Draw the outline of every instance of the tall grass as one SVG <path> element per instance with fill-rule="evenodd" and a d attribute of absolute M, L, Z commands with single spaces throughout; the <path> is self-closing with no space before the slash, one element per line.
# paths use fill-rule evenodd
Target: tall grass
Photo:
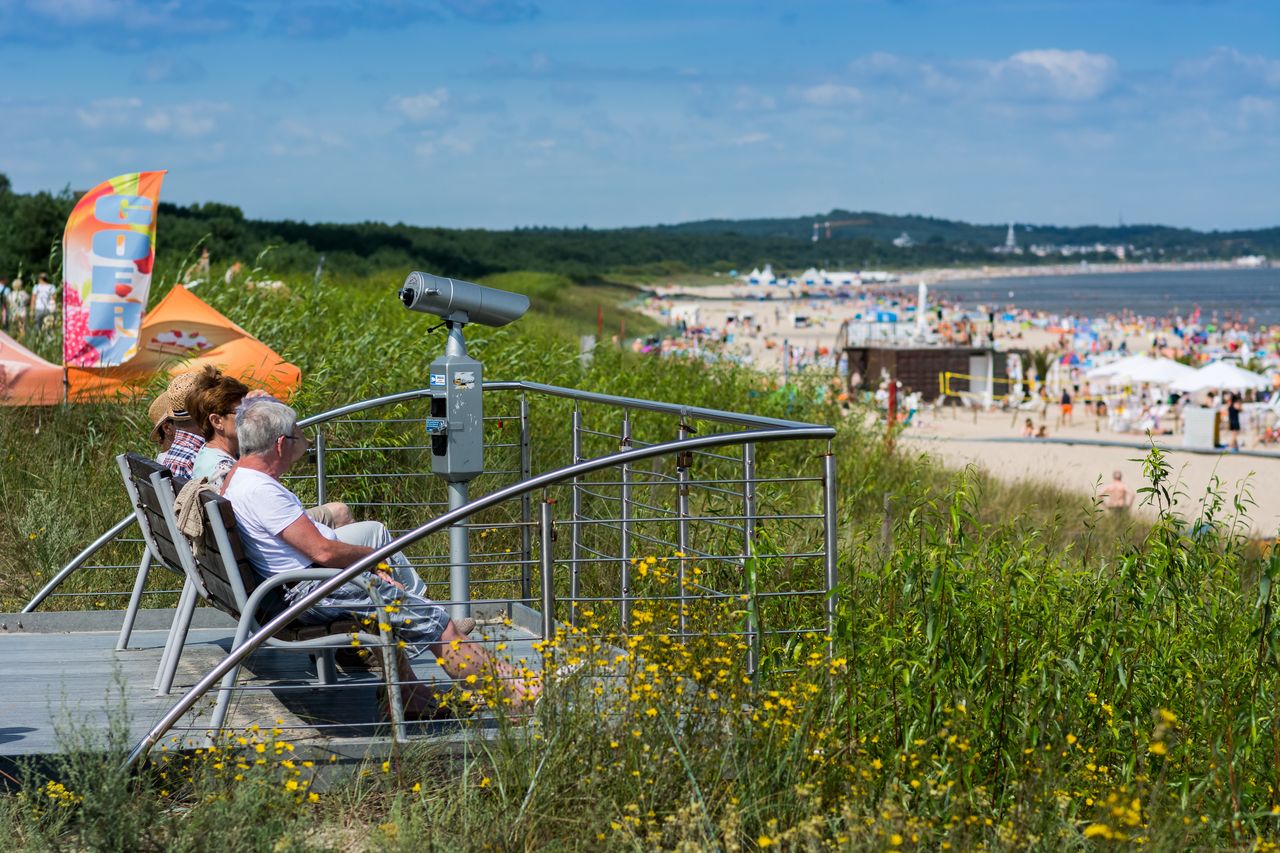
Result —
<path fill-rule="evenodd" d="M 508 726 L 459 763 L 424 747 L 328 792 L 298 790 L 306 775 L 274 740 L 261 766 L 250 734 L 227 755 L 185 758 L 179 786 L 159 763 L 128 783 L 106 772 L 59 779 L 62 790 L 32 781 L 24 796 L 0 800 L 0 823 L 22 848 L 98 846 L 112 817 L 85 805 L 126 791 L 128 836 L 101 847 L 204 849 L 212 827 L 227 826 L 254 849 L 603 848 L 1077 849 L 1105 845 L 1175 849 L 1231 847 L 1269 849 L 1280 831 L 1280 709 L 1274 593 L 1280 555 L 1260 556 L 1241 535 L 1247 496 L 1222 500 L 1180 494 L 1167 460 L 1155 449 L 1147 456 L 1146 521 L 1103 514 L 1097 505 L 1046 486 L 1002 486 L 974 471 L 946 472 L 921 459 L 891 453 L 813 387 L 785 395 L 746 371 L 600 351 L 590 368 L 576 360 L 576 325 L 551 310 L 506 329 L 476 332 L 471 343 L 491 378 L 514 377 L 839 424 L 840 589 L 833 657 L 821 639 L 775 648 L 754 680 L 746 677 L 740 645 L 712 630 L 683 646 L 666 638 L 674 613 L 654 606 L 630 637 L 563 634 L 547 652 L 555 660 L 586 659 L 589 668 L 551 693 L 534 727 Z M 304 368 L 303 411 L 420 385 L 425 366 L 439 346 L 422 340 L 426 323 L 390 302 L 391 281 L 278 294 L 212 290 L 203 294 Z M 137 406 L 0 412 L 3 429 L 24 428 L 24 445 L 0 466 L 6 516 L 0 522 L 1 575 L 13 601 L 30 587 L 21 574 L 101 530 L 92 500 L 69 500 L 73 494 L 115 494 L 119 487 L 101 462 L 145 433 Z M 748 602 L 702 602 L 698 618 L 736 632 L 750 615 Z M 655 592 L 674 582 L 658 552 L 640 580 Z M 71 445 L 78 460 L 46 462 L 42 453 Z M 754 572 L 778 572 L 766 540 Z M 591 297 L 556 287 L 559 303 Z"/>

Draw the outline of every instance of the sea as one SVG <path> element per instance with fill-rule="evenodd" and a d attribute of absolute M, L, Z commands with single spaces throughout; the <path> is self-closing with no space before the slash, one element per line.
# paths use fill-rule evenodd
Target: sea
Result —
<path fill-rule="evenodd" d="M 1060 315 L 1069 314 L 1094 318 L 1129 311 L 1145 316 L 1186 318 L 1199 306 L 1203 322 L 1235 320 L 1262 325 L 1280 325 L 1280 267 L 1256 269 L 1192 270 L 1035 276 L 948 281 L 930 285 L 931 299 L 936 293 L 966 308 L 1015 306 Z"/>

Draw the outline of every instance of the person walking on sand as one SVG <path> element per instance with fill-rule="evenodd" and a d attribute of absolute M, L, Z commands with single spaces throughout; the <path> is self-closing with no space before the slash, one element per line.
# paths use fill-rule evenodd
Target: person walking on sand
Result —
<path fill-rule="evenodd" d="M 1072 397 L 1068 389 L 1064 386 L 1060 400 L 1061 414 L 1061 422 L 1063 426 L 1070 426 L 1072 423 L 1073 402 Z"/>
<path fill-rule="evenodd" d="M 1113 512 L 1127 512 L 1133 504 L 1136 497 L 1134 490 L 1123 481 L 1123 473 L 1117 469 L 1113 474 L 1113 480 L 1101 489 L 1101 495 L 1103 499 L 1103 505 L 1106 510 Z"/>
<path fill-rule="evenodd" d="M 1228 401 L 1226 407 L 1228 430 L 1230 437 L 1230 452 L 1240 452 L 1239 438 L 1241 425 L 1241 415 L 1243 408 L 1242 399 L 1239 394 L 1232 393 L 1226 396 Z"/>

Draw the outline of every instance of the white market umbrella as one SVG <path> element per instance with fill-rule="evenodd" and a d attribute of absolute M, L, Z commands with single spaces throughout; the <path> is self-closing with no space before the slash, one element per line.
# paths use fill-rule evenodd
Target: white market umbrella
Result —
<path fill-rule="evenodd" d="M 1195 392 L 1209 390 L 1223 390 L 1238 391 L 1251 389 L 1262 390 L 1272 388 L 1272 383 L 1265 377 L 1226 361 L 1216 361 L 1201 368 L 1192 375 L 1182 380 L 1175 381 L 1172 386 L 1176 391 Z"/>
<path fill-rule="evenodd" d="M 1137 383 L 1146 383 L 1156 385 L 1168 385 L 1182 381 L 1188 381 L 1199 373 L 1196 369 L 1168 358 L 1152 359 L 1149 364 L 1140 365 L 1128 370 L 1124 371 L 1122 375 L 1132 382 Z M 1117 378 L 1121 374 L 1114 374 Z"/>
<path fill-rule="evenodd" d="M 1114 362 L 1092 369 L 1085 374 L 1087 379 L 1101 379 L 1119 376 L 1128 376 L 1128 371 L 1153 363 L 1155 360 L 1142 354 L 1122 358 Z"/>

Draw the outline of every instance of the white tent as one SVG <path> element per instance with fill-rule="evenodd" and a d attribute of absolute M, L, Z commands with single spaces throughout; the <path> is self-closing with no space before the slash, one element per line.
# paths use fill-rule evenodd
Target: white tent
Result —
<path fill-rule="evenodd" d="M 1201 368 L 1192 375 L 1173 383 L 1172 387 L 1177 390 L 1188 392 L 1211 390 L 1222 390 L 1239 391 L 1251 389 L 1262 390 L 1272 387 L 1271 382 L 1264 376 L 1244 369 L 1232 363 L 1224 361 L 1216 361 Z"/>
<path fill-rule="evenodd" d="M 1102 379 L 1116 377 L 1127 377 L 1129 371 L 1155 363 L 1155 360 L 1145 355 L 1140 354 L 1126 357 L 1111 363 L 1089 370 L 1085 376 L 1089 379 Z"/>
<path fill-rule="evenodd" d="M 1157 385 L 1168 385 L 1181 381 L 1186 381 L 1198 374 L 1196 369 L 1171 359 L 1162 357 L 1126 370 L 1121 374 L 1113 374 L 1113 378 L 1123 377 L 1134 383 L 1147 383 Z"/>

